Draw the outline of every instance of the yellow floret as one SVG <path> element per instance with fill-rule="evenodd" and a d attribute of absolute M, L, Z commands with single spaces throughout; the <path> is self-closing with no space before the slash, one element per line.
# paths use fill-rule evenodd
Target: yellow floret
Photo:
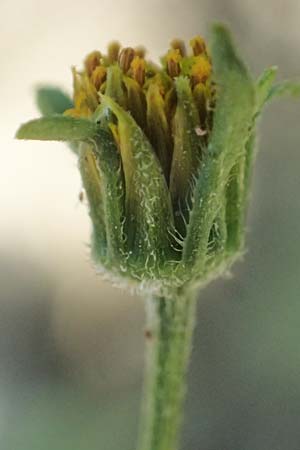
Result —
<path fill-rule="evenodd" d="M 201 55 L 199 56 L 198 56 L 196 61 L 194 65 L 192 66 L 191 73 L 193 81 L 194 84 L 201 83 L 205 82 L 209 77 L 211 75 L 212 67 L 211 63 L 205 55 Z"/>
<path fill-rule="evenodd" d="M 141 86 L 144 84 L 145 78 L 145 69 L 146 67 L 145 60 L 138 56 L 135 56 L 131 63 L 131 72 L 132 76 Z"/>

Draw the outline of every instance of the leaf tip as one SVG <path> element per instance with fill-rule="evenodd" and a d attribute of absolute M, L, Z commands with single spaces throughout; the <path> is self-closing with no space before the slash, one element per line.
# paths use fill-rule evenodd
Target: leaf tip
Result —
<path fill-rule="evenodd" d="M 21 124 L 19 128 L 17 130 L 14 136 L 14 139 L 23 140 L 27 139 L 26 134 L 26 127 L 27 123 L 23 124 Z M 25 133 L 24 131 L 25 129 Z"/>

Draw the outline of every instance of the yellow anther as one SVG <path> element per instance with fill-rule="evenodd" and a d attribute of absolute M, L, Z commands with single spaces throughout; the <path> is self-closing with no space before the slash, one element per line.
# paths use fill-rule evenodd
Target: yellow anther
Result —
<path fill-rule="evenodd" d="M 179 51 L 182 57 L 186 56 L 186 50 L 184 42 L 181 40 L 176 38 L 172 40 L 170 44 L 172 48 Z"/>
<path fill-rule="evenodd" d="M 98 107 L 100 102 L 99 95 L 104 94 L 115 99 L 120 105 L 130 111 L 133 117 L 139 125 L 145 128 L 147 110 L 145 98 L 149 99 L 148 90 L 157 92 L 163 103 L 164 114 L 168 123 L 172 121 L 178 100 L 175 87 L 176 81 L 180 76 L 186 78 L 192 90 L 193 97 L 199 113 L 201 125 L 205 125 L 208 107 L 213 96 L 211 79 L 212 63 L 207 52 L 204 38 L 197 36 L 189 42 L 193 50 L 193 55 L 187 55 L 184 42 L 179 39 L 173 39 L 167 52 L 162 59 L 162 66 L 156 65 L 150 61 L 145 60 L 145 50 L 141 47 L 134 48 L 130 47 L 120 48 L 120 44 L 114 41 L 109 44 L 106 56 L 97 51 L 89 53 L 84 62 L 84 70 L 79 72 L 73 67 L 74 93 L 74 108 L 65 113 L 75 116 L 90 117 Z M 118 143 L 117 128 L 112 127 L 112 132 Z"/>
<path fill-rule="evenodd" d="M 179 50 L 180 49 L 170 49 L 167 54 L 166 56 L 167 70 L 168 74 L 173 78 L 179 76 L 180 72 L 180 64 L 179 64 L 182 58 L 181 54 Z"/>
<path fill-rule="evenodd" d="M 212 68 L 211 64 L 207 57 L 205 55 L 201 55 L 199 56 L 198 56 L 196 61 L 191 70 L 191 75 L 193 84 L 203 83 L 208 79 L 211 74 Z"/>
<path fill-rule="evenodd" d="M 115 41 L 112 42 L 108 44 L 108 53 L 107 55 L 109 63 L 117 62 L 118 60 L 120 48 L 121 46 L 119 42 Z"/>
<path fill-rule="evenodd" d="M 96 67 L 91 76 L 91 81 L 92 83 L 95 87 L 98 92 L 105 79 L 106 79 L 106 70 L 103 66 L 99 66 L 97 67 Z"/>
<path fill-rule="evenodd" d="M 135 56 L 135 52 L 133 48 L 128 47 L 121 50 L 119 57 L 119 65 L 123 72 L 125 73 L 129 70 L 131 63 Z"/>
<path fill-rule="evenodd" d="M 131 73 L 133 78 L 138 82 L 140 86 L 143 86 L 145 79 L 145 60 L 138 56 L 135 56 L 131 63 Z"/>
<path fill-rule="evenodd" d="M 194 56 L 196 56 L 206 53 L 206 45 L 205 40 L 199 35 L 195 37 L 190 41 L 190 45 L 193 51 Z"/>
<path fill-rule="evenodd" d="M 85 68 L 88 75 L 91 76 L 91 75 L 95 69 L 95 68 L 101 64 L 101 53 L 98 51 L 94 51 L 87 55 L 84 62 Z"/>

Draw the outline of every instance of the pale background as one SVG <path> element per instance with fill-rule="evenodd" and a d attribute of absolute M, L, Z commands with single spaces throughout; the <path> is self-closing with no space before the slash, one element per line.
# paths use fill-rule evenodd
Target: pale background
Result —
<path fill-rule="evenodd" d="M 38 115 L 33 98 L 33 87 L 40 82 L 56 83 L 70 92 L 71 86 L 70 65 L 80 65 L 85 54 L 94 49 L 104 49 L 109 40 L 118 39 L 125 45 L 145 44 L 154 59 L 162 54 L 173 37 L 189 38 L 198 33 L 207 33 L 210 22 L 217 19 L 228 22 L 254 74 L 258 75 L 266 66 L 278 64 L 281 78 L 300 75 L 300 4 L 298 0 L 210 0 L 161 1 L 155 0 L 80 1 L 0 0 L 0 40 L 1 60 L 0 83 L 0 444 L 1 450 L 132 450 L 136 439 L 143 360 L 143 302 L 104 283 L 95 275 L 89 257 L 89 222 L 85 206 L 77 200 L 81 185 L 74 157 L 64 145 L 54 143 L 16 142 L 13 137 L 18 124 Z M 281 101 L 268 109 L 260 129 L 261 150 L 257 161 L 252 204 L 249 216 L 248 251 L 245 261 L 234 268 L 232 280 L 220 280 L 202 292 L 198 310 L 198 323 L 189 380 L 190 384 L 182 444 L 182 450 L 300 450 L 300 272 L 300 198 L 300 128 L 300 104 L 292 101 Z"/>

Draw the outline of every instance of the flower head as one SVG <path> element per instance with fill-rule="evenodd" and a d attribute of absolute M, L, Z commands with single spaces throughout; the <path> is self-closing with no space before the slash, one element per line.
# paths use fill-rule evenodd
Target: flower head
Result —
<path fill-rule="evenodd" d="M 82 70 L 73 69 L 73 103 L 62 93 L 44 88 L 39 91 L 38 102 L 45 117 L 23 125 L 17 134 L 18 138 L 61 140 L 69 141 L 78 156 L 79 167 L 86 192 L 93 226 L 92 251 L 95 262 L 115 275 L 161 289 L 166 286 L 202 282 L 229 266 L 242 250 L 244 238 L 244 222 L 254 150 L 254 124 L 266 100 L 283 92 L 283 85 L 273 85 L 275 70 L 271 67 L 255 84 L 234 48 L 228 31 L 221 25 L 214 25 L 209 47 L 201 36 L 191 39 L 189 52 L 181 40 L 174 39 L 159 66 L 147 59 L 143 48 L 123 48 L 116 42 L 110 44 L 106 53 L 94 51 L 86 56 Z"/>
<path fill-rule="evenodd" d="M 73 117 L 87 117 L 92 119 L 103 116 L 103 104 L 106 96 L 112 99 L 133 117 L 149 141 L 162 167 L 167 184 L 171 182 L 170 191 L 175 204 L 180 196 L 184 199 L 188 193 L 190 183 L 199 166 L 201 150 L 207 143 L 211 130 L 215 88 L 212 79 L 212 66 L 204 39 L 198 36 L 191 40 L 191 49 L 188 55 L 181 40 L 173 40 L 169 49 L 162 59 L 162 65 L 158 66 L 145 59 L 145 54 L 139 49 L 129 48 L 121 48 L 120 44 L 114 43 L 109 45 L 107 54 L 103 54 L 98 51 L 93 51 L 85 57 L 83 70 L 79 71 L 73 67 L 74 106 L 63 113 Z M 184 122 L 190 122 L 189 115 L 191 116 L 191 134 L 195 134 L 198 129 L 197 149 L 185 158 L 178 146 L 179 131 L 185 127 Z M 119 144 L 118 127 L 113 117 L 108 125 L 115 138 L 116 143 Z M 119 149 L 122 158 L 122 148 Z"/>

